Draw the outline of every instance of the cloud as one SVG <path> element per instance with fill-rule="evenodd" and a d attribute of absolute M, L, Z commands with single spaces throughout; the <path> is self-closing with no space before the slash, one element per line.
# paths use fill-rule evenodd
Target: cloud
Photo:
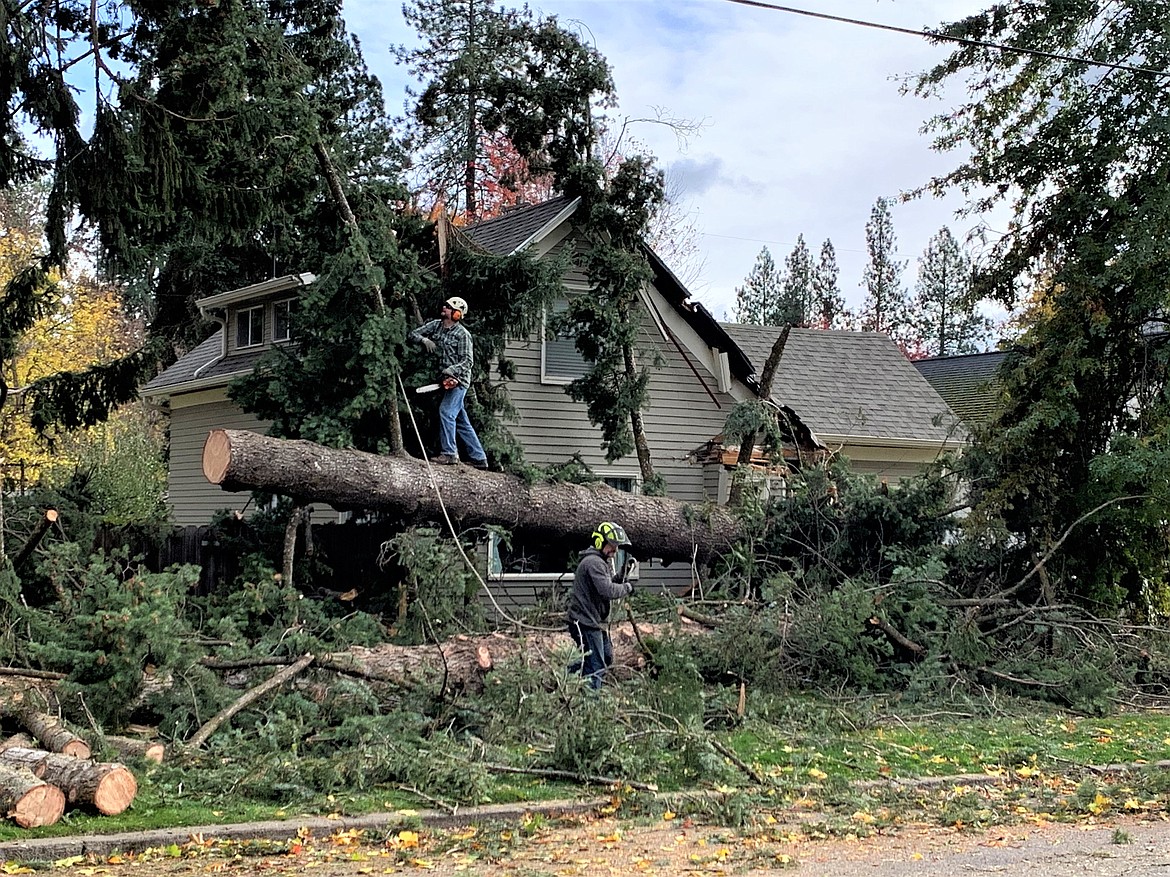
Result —
<path fill-rule="evenodd" d="M 670 186 L 677 189 L 680 195 L 685 198 L 694 198 L 705 194 L 718 187 L 746 191 L 760 184 L 743 175 L 731 175 L 725 172 L 725 160 L 713 155 L 708 155 L 702 158 L 682 158 L 666 166 L 667 178 Z"/>

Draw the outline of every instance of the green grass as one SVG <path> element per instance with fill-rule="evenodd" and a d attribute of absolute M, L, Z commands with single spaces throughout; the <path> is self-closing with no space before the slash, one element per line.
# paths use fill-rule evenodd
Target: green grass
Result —
<path fill-rule="evenodd" d="M 800 775 L 818 771 L 840 780 L 923 777 L 1022 769 L 1057 773 L 1076 766 L 1151 762 L 1170 758 L 1170 713 L 1140 713 L 1101 718 L 1076 717 L 1064 714 L 989 719 L 946 716 L 929 720 L 886 721 L 846 731 L 817 727 L 781 731 L 776 725 L 753 722 L 729 740 L 739 755 L 778 775 Z"/>
<path fill-rule="evenodd" d="M 1132 713 L 1100 718 L 1039 711 L 1033 704 L 1023 707 L 1032 714 L 990 718 L 942 713 L 898 720 L 869 708 L 848 710 L 817 701 L 794 699 L 783 702 L 780 713 L 748 719 L 732 732 L 714 732 L 746 762 L 757 766 L 777 791 L 804 787 L 839 788 L 852 781 L 886 778 L 909 778 L 976 773 L 1002 773 L 1078 776 L 1085 765 L 1152 762 L 1170 758 L 1170 713 Z M 203 776 L 202 792 L 195 786 L 199 776 L 185 775 L 174 766 L 149 767 L 135 767 L 140 789 L 132 808 L 116 817 L 100 817 L 73 810 L 55 826 L 26 830 L 0 822 L 0 841 L 79 834 L 107 833 L 337 814 L 356 815 L 382 811 L 409 811 L 435 808 L 437 803 L 400 788 L 306 799 L 256 801 L 231 793 L 229 782 L 217 787 Z M 519 803 L 605 794 L 603 790 L 532 778 L 499 777 L 489 792 L 492 803 Z M 675 777 L 657 777 L 664 789 L 676 787 Z M 1092 802 L 1097 790 L 1085 786 L 1085 805 Z M 781 794 L 777 801 L 798 796 Z"/>

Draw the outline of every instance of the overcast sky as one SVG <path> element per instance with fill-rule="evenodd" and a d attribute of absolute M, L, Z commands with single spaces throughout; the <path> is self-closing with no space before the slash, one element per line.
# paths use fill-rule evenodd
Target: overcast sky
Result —
<path fill-rule="evenodd" d="M 640 125 L 634 132 L 658 157 L 698 228 L 701 270 L 686 272 L 692 294 L 720 318 L 732 313 L 735 293 L 764 245 L 780 265 L 802 233 L 815 258 L 827 237 L 837 249 L 841 290 L 852 307 L 865 296 L 859 285 L 865 262 L 865 225 L 877 197 L 892 199 L 956 165 L 959 156 L 934 153 L 920 125 L 949 104 L 899 94 L 900 80 L 944 58 L 947 50 L 917 37 L 744 6 L 721 0 L 538 0 L 530 5 L 580 31 L 611 63 L 620 103 L 616 117 L 642 118 L 662 112 L 704 124 L 700 133 L 681 146 L 662 126 Z M 384 84 L 390 111 L 401 111 L 407 77 L 395 64 L 388 47 L 414 41 L 395 0 L 343 0 L 348 26 L 360 38 L 368 65 Z M 917 29 L 936 26 L 985 7 L 979 0 L 798 0 L 791 5 L 819 12 Z M 954 216 L 963 203 L 957 195 L 943 200 L 928 198 L 893 205 L 892 214 L 907 287 L 913 289 L 917 261 L 929 238 L 946 224 L 961 241 L 979 220 Z"/>

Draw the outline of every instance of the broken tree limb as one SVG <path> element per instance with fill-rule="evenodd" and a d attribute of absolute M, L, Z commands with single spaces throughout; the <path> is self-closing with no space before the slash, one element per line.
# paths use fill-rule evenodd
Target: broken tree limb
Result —
<path fill-rule="evenodd" d="M 926 647 L 910 639 L 903 634 L 883 619 L 875 615 L 870 618 L 868 623 L 882 632 L 894 643 L 917 658 L 922 657 L 927 651 Z"/>
<path fill-rule="evenodd" d="M 101 763 L 37 749 L 12 748 L 0 754 L 0 762 L 7 765 L 27 768 L 37 777 L 57 787 L 64 792 L 66 802 L 72 805 L 82 805 L 105 815 L 116 815 L 124 811 L 132 802 L 137 792 L 137 783 L 132 773 L 123 765 L 116 763 Z"/>
<path fill-rule="evenodd" d="M 57 717 L 29 708 L 18 710 L 17 717 L 21 724 L 49 751 L 87 760 L 91 755 L 91 748 L 87 742 L 72 731 Z"/>
<path fill-rule="evenodd" d="M 314 661 L 313 654 L 306 654 L 290 666 L 279 671 L 267 680 L 246 692 L 242 696 L 203 725 L 193 737 L 186 744 L 190 749 L 199 748 L 221 725 L 250 704 L 262 697 L 270 691 L 280 686 L 300 673 Z"/>
<path fill-rule="evenodd" d="M 463 527 L 497 524 L 538 537 L 563 540 L 567 534 L 580 533 L 583 542 L 601 516 L 621 523 L 633 540 L 636 555 L 673 560 L 705 560 L 730 544 L 740 534 L 739 520 L 725 508 L 692 504 L 666 498 L 628 494 L 600 484 L 540 483 L 529 484 L 509 474 L 479 471 L 462 466 L 432 467 L 429 473 L 425 460 L 327 448 L 304 440 L 284 440 L 240 430 L 212 430 L 205 443 L 202 460 L 205 478 L 227 490 L 264 490 L 293 497 L 299 502 L 324 502 L 338 509 L 368 509 L 391 513 L 405 521 L 442 520 L 444 508 Z M 431 483 L 432 474 L 442 496 L 442 505 Z"/>
<path fill-rule="evenodd" d="M 42 540 L 52 526 L 59 518 L 58 512 L 54 509 L 47 509 L 38 521 L 13 561 L 13 569 L 20 569 Z"/>
<path fill-rule="evenodd" d="M 65 807 L 65 794 L 57 787 L 40 779 L 26 768 L 0 763 L 0 809 L 20 827 L 31 828 L 55 824 L 63 815 Z"/>

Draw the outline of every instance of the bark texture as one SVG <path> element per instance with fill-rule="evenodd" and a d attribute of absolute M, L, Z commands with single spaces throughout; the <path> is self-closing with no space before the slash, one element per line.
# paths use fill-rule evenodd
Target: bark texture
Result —
<path fill-rule="evenodd" d="M 19 711 L 18 718 L 22 725 L 49 751 L 87 760 L 91 754 L 91 748 L 87 742 L 67 728 L 61 720 L 54 716 L 28 708 Z"/>
<path fill-rule="evenodd" d="M 22 828 L 31 828 L 55 824 L 61 817 L 65 808 L 65 795 L 60 789 L 38 778 L 26 768 L 4 764 L 0 764 L 0 807 L 6 815 Z"/>
<path fill-rule="evenodd" d="M 639 556 L 676 560 L 705 560 L 730 544 L 740 532 L 737 519 L 724 508 L 689 504 L 666 498 L 632 495 L 598 484 L 540 483 L 529 484 L 509 474 L 479 471 L 463 466 L 438 466 L 431 469 L 441 494 L 441 505 L 423 460 L 332 449 L 301 440 L 283 440 L 239 430 L 215 430 L 210 433 L 203 451 L 203 472 L 210 482 L 229 490 L 265 490 L 292 497 L 301 503 L 324 502 L 338 509 L 368 509 L 388 512 L 409 521 L 441 521 L 444 504 L 452 519 L 464 527 L 495 523 L 539 538 L 562 539 L 568 534 L 580 534 L 582 542 L 601 519 L 617 521 L 626 529 Z"/>
<path fill-rule="evenodd" d="M 100 763 L 36 749 L 12 748 L 0 754 L 0 762 L 10 766 L 26 768 L 39 778 L 61 789 L 68 804 L 85 806 L 105 815 L 116 815 L 124 811 L 132 802 L 137 792 L 137 783 L 132 773 L 123 765 L 116 763 Z"/>

